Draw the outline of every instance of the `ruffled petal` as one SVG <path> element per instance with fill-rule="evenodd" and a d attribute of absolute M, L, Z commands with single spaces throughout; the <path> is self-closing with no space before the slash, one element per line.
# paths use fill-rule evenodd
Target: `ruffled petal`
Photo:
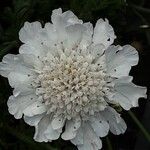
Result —
<path fill-rule="evenodd" d="M 22 54 L 23 60 L 25 64 L 31 68 L 31 70 L 35 70 L 35 73 L 37 71 L 41 71 L 43 67 L 43 64 L 41 60 L 40 61 L 40 57 L 39 59 L 37 54 L 37 58 L 35 55 L 31 54 Z"/>
<path fill-rule="evenodd" d="M 24 25 L 19 32 L 19 39 L 24 43 L 28 43 L 32 42 L 36 40 L 36 41 L 40 40 L 40 38 L 38 34 L 42 29 L 41 23 L 37 21 L 32 23 L 26 22 L 25 21 Z"/>
<path fill-rule="evenodd" d="M 109 23 L 107 19 L 105 19 L 105 22 L 103 19 L 99 19 L 96 24 L 95 28 L 94 28 L 93 43 L 96 44 L 103 44 L 105 47 L 105 49 L 109 47 L 114 41 L 114 40 L 116 37 L 114 33 L 114 31 L 112 27 Z"/>
<path fill-rule="evenodd" d="M 53 25 L 50 25 L 50 24 L 45 28 L 49 29 L 49 33 L 50 32 L 53 34 L 55 30 L 55 35 L 57 35 L 57 38 L 54 37 L 54 38 L 57 43 L 62 43 L 63 41 L 63 46 L 66 48 L 74 48 L 81 42 L 82 38 L 83 33 L 86 29 L 89 31 L 84 34 L 85 35 L 84 39 L 85 39 L 85 41 L 83 40 L 82 42 L 85 44 L 87 44 L 87 41 L 91 40 L 91 36 L 89 36 L 91 33 L 91 25 L 89 23 L 87 24 L 82 25 L 83 22 L 76 17 L 73 12 L 69 11 L 62 13 L 62 11 L 59 7 L 59 9 L 53 10 L 52 14 L 52 18 L 51 18 Z"/>
<path fill-rule="evenodd" d="M 104 121 L 104 119 L 100 114 L 96 114 L 98 115 L 95 115 L 95 117 L 91 117 L 90 119 L 90 123 L 94 131 L 97 135 L 97 136 L 102 137 L 106 136 L 108 134 L 109 130 L 109 125 L 105 119 Z"/>
<path fill-rule="evenodd" d="M 30 117 L 36 115 L 41 114 L 47 111 L 47 109 L 46 105 L 41 102 L 37 100 L 37 101 L 33 103 L 25 109 L 24 110 L 23 112 L 25 115 Z"/>
<path fill-rule="evenodd" d="M 22 96 L 29 95 L 35 93 L 35 89 L 34 89 L 31 87 L 21 86 L 17 86 L 19 87 L 15 87 L 14 91 L 13 89 L 13 94 L 16 98 L 18 95 L 24 95 Z"/>
<path fill-rule="evenodd" d="M 84 32 L 83 31 L 82 39 L 79 45 L 79 49 L 83 49 L 83 50 L 87 48 L 91 43 L 92 41 L 93 29 L 93 25 L 89 22 L 85 23 L 82 25 L 86 28 Z"/>
<path fill-rule="evenodd" d="M 33 126 L 37 126 L 39 122 L 45 115 L 45 113 L 41 114 L 35 115 L 31 117 L 27 116 L 24 115 L 24 120 L 28 125 Z"/>
<path fill-rule="evenodd" d="M 64 20 L 64 23 L 65 21 L 67 26 L 75 24 L 81 24 L 84 22 L 82 20 L 78 19 L 78 18 L 73 12 L 69 10 L 69 11 L 64 12 L 62 15 L 62 16 Z"/>
<path fill-rule="evenodd" d="M 56 49 L 58 48 L 58 50 L 60 46 L 65 48 L 72 49 L 76 48 L 77 45 L 80 48 L 86 48 L 91 42 L 92 41 L 93 27 L 91 23 L 88 23 L 82 24 L 83 22 L 76 17 L 71 11 L 67 11 L 63 13 L 61 9 L 57 9 L 53 11 L 52 16 L 52 23 L 54 24 L 47 23 L 44 28 L 45 30 L 45 32 L 48 36 L 48 38 L 47 45 L 49 45 L 49 47 Z M 57 45 L 57 47 L 52 47 L 55 45 Z M 48 43 L 52 43 L 50 44 L 48 44 Z M 64 44 L 59 44 L 62 43 Z"/>
<path fill-rule="evenodd" d="M 122 47 L 120 46 L 115 46 L 113 45 L 111 46 L 107 49 L 105 53 L 106 57 L 107 68 L 107 72 L 110 76 L 117 77 L 128 76 L 129 72 L 130 72 L 131 66 L 135 66 L 138 62 L 138 53 L 135 48 L 129 45 L 126 45 Z"/>
<path fill-rule="evenodd" d="M 55 49 L 55 44 L 58 43 L 58 36 L 55 28 L 53 24 L 49 23 L 46 23 L 45 25 L 42 33 L 45 34 L 45 39 L 47 36 L 47 40 L 46 38 L 44 42 L 49 48 L 51 48 Z"/>
<path fill-rule="evenodd" d="M 127 127 L 124 121 L 120 116 L 121 115 L 117 113 L 113 108 L 109 107 L 107 107 L 104 111 L 100 112 L 100 116 L 101 114 L 109 124 L 110 128 L 110 130 L 113 134 L 117 135 L 122 134 L 126 131 Z"/>
<path fill-rule="evenodd" d="M 48 142 L 48 140 L 45 135 L 44 133 L 46 129 L 47 129 L 49 124 L 50 124 L 50 115 L 47 115 L 43 117 L 35 128 L 34 140 L 40 142 Z"/>
<path fill-rule="evenodd" d="M 73 139 L 76 135 L 77 131 L 79 128 L 81 124 L 81 120 L 80 117 L 76 117 L 76 118 L 69 120 L 66 121 L 66 123 L 65 130 L 61 136 L 62 139 L 67 140 Z"/>
<path fill-rule="evenodd" d="M 44 134 L 45 134 L 45 137 L 49 140 L 57 140 L 59 138 L 62 131 L 62 129 L 54 130 L 51 125 L 50 123 L 47 128 L 47 129 Z"/>
<path fill-rule="evenodd" d="M 84 143 L 83 134 L 84 136 L 83 132 L 83 128 L 81 126 L 77 131 L 75 138 L 71 139 L 70 141 L 75 145 L 83 145 Z"/>
<path fill-rule="evenodd" d="M 61 15 L 62 15 L 62 10 L 63 9 L 60 8 L 56 9 L 52 11 L 51 20 L 53 24 L 56 24 L 57 20 L 57 17 Z"/>
<path fill-rule="evenodd" d="M 93 57 L 97 59 L 97 58 L 101 59 L 102 54 L 103 56 L 104 50 L 104 46 L 101 44 L 95 44 L 97 45 L 93 44 L 89 46 L 88 49 L 89 53 L 92 54 Z"/>
<path fill-rule="evenodd" d="M 32 104 L 37 101 L 38 97 L 36 95 L 32 94 L 30 95 L 26 95 L 24 96 L 20 95 L 16 97 L 12 96 L 10 96 L 8 102 L 7 102 L 9 113 L 10 111 L 10 114 L 14 115 L 14 116 L 16 119 L 20 119 L 22 117 L 23 113 L 24 110 Z"/>
<path fill-rule="evenodd" d="M 82 130 L 81 129 L 80 132 L 82 131 L 83 138 L 83 144 L 79 144 L 79 143 L 72 140 L 72 141 L 76 146 L 77 144 L 78 149 L 81 150 L 98 150 L 102 148 L 102 143 L 100 139 L 96 134 L 91 126 L 88 122 L 85 122 L 82 127 Z M 76 138 L 78 138 L 77 136 Z M 81 133 L 80 134 L 81 136 Z"/>
<path fill-rule="evenodd" d="M 62 115 L 55 117 L 52 119 L 52 123 L 51 124 L 53 129 L 56 130 L 62 128 L 63 128 L 64 124 L 65 124 L 66 118 Z"/>
<path fill-rule="evenodd" d="M 30 71 L 29 74 L 25 74 L 16 72 L 11 72 L 8 76 L 9 84 L 12 85 L 10 86 L 14 88 L 25 87 L 30 87 L 31 89 L 31 85 L 33 81 L 33 79 L 35 76 L 30 74 Z"/>
<path fill-rule="evenodd" d="M 51 121 L 52 117 L 51 115 L 45 115 L 40 121 L 36 127 L 35 129 L 35 133 L 34 137 L 35 141 L 42 142 L 47 142 L 49 141 L 58 139 L 60 135 L 61 131 L 59 130 L 54 130 L 51 125 Z"/>
<path fill-rule="evenodd" d="M 19 49 L 19 53 L 22 54 L 26 54 L 31 55 L 31 54 L 37 57 L 36 60 L 38 57 L 38 59 L 43 57 L 47 54 L 48 48 L 45 46 L 44 46 L 42 42 L 33 43 L 35 42 L 31 43 L 33 44 L 23 44 Z"/>
<path fill-rule="evenodd" d="M 62 29 L 63 27 L 75 24 L 79 24 L 83 23 L 81 19 L 80 21 L 76 15 L 73 15 L 75 14 L 71 11 L 67 11 L 63 13 L 62 14 L 62 9 L 60 8 L 58 9 L 56 9 L 52 11 L 52 15 L 51 18 L 52 22 L 56 27 L 56 28 L 60 26 L 61 26 Z"/>
<path fill-rule="evenodd" d="M 71 25 L 67 27 L 66 28 L 66 39 L 65 37 L 64 42 L 65 48 L 70 48 L 75 49 L 77 45 L 78 46 L 82 40 L 83 34 L 86 30 L 86 27 L 82 26 L 84 25 L 78 24 L 74 24 L 76 25 Z"/>
<path fill-rule="evenodd" d="M 131 77 L 123 77 L 121 78 L 116 80 L 115 87 L 116 92 L 113 98 L 114 101 L 118 103 L 126 110 L 128 110 L 133 107 L 137 107 L 138 105 L 138 101 L 140 97 L 146 98 L 147 97 L 146 94 L 147 90 L 146 87 L 144 87 L 138 86 L 132 83 L 131 81 Z"/>
<path fill-rule="evenodd" d="M 23 64 L 22 57 L 19 55 L 8 54 L 4 56 L 2 62 L 0 64 L 0 74 L 5 77 L 8 77 L 9 73 L 13 71 L 15 71 L 26 72 L 26 68 L 24 66 L 24 62 Z"/>

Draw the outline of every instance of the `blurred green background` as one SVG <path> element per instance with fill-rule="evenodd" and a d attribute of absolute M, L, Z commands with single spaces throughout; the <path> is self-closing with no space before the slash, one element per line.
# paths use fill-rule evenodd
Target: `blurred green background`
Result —
<path fill-rule="evenodd" d="M 86 22 L 90 21 L 91 23 L 95 24 L 98 18 L 108 18 L 115 31 L 117 38 L 114 44 L 130 44 L 136 48 L 139 52 L 140 58 L 139 64 L 131 70 L 131 73 L 134 77 L 134 83 L 148 87 L 148 93 L 149 95 L 150 79 L 150 71 L 149 67 L 150 59 L 150 26 L 149 28 L 150 20 L 150 0 L 127 0 L 129 1 L 121 0 L 0 0 L 0 61 L 6 53 L 18 54 L 18 49 L 21 44 L 18 38 L 18 33 L 25 21 L 39 21 L 43 24 L 50 21 L 51 14 L 52 10 L 61 7 L 63 11 L 72 10 L 78 17 Z M 34 128 L 25 124 L 23 120 L 16 120 L 13 116 L 8 113 L 7 102 L 8 98 L 11 94 L 12 90 L 9 85 L 7 79 L 0 77 L 0 150 L 76 150 L 77 148 L 69 142 L 63 141 L 60 139 L 51 143 L 38 143 L 33 141 Z M 123 111 L 122 115 L 126 122 L 127 122 L 128 128 L 124 135 L 115 136 L 111 134 L 109 134 L 108 138 L 103 138 L 103 150 L 150 150 L 150 137 L 148 132 L 150 132 L 150 102 L 147 100 L 141 100 L 139 108 L 132 109 L 132 112 L 127 113 Z M 136 115 L 140 122 L 134 116 Z M 140 123 L 144 125 L 142 127 Z"/>

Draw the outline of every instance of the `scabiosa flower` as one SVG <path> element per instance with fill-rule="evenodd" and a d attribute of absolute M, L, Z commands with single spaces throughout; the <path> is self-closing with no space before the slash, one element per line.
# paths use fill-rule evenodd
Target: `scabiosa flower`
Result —
<path fill-rule="evenodd" d="M 7 103 L 9 111 L 16 119 L 20 119 L 22 115 L 26 123 L 32 126 L 35 126 L 35 132 L 34 139 L 39 142 L 46 142 L 58 139 L 60 137 L 65 140 L 69 140 L 81 150 L 96 150 L 101 149 L 102 145 L 100 137 L 106 136 L 110 130 L 114 134 L 118 135 L 124 133 L 127 127 L 124 121 L 115 109 L 117 105 L 128 111 L 132 107 L 137 107 L 139 97 L 146 97 L 146 88 L 138 86 L 132 83 L 132 78 L 129 74 L 130 68 L 138 63 L 138 53 L 131 45 L 119 46 L 112 45 L 116 37 L 113 29 L 107 19 L 100 19 L 98 20 L 94 29 L 91 23 L 83 23 L 83 21 L 78 19 L 70 10 L 63 13 L 61 9 L 57 9 L 52 12 L 51 19 L 53 23 L 46 23 L 44 27 L 41 26 L 40 22 L 34 22 L 32 23 L 26 22 L 19 33 L 19 38 L 24 44 L 20 47 L 18 55 L 9 54 L 5 56 L 0 64 L 0 74 L 3 76 L 8 78 L 10 84 L 14 90 Z"/>

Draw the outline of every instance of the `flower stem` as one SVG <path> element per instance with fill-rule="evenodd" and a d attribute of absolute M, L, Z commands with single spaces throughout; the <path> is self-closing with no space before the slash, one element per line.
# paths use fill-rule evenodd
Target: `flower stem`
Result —
<path fill-rule="evenodd" d="M 108 150 L 113 150 L 111 142 L 109 138 L 107 136 L 106 138 Z"/>
<path fill-rule="evenodd" d="M 141 122 L 140 122 L 132 111 L 128 111 L 128 112 L 130 116 L 134 121 L 139 128 L 140 130 L 148 141 L 150 142 L 150 133 L 146 130 Z"/>

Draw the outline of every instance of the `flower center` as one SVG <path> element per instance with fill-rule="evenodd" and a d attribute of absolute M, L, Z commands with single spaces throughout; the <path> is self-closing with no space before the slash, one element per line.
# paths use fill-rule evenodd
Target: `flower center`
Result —
<path fill-rule="evenodd" d="M 90 53 L 83 53 L 76 51 L 72 50 L 69 54 L 65 51 L 62 51 L 55 55 L 48 54 L 44 59 L 44 67 L 42 71 L 39 75 L 37 81 L 38 79 L 39 84 L 36 90 L 36 94 L 39 96 L 42 96 L 43 101 L 49 108 L 48 112 L 56 112 L 53 114 L 58 115 L 63 114 L 68 120 L 78 115 L 82 116 L 84 118 L 87 116 L 92 115 L 96 112 L 103 110 L 107 106 L 106 97 L 108 95 L 111 93 L 112 87 L 109 83 L 112 79 L 108 76 L 107 76 L 105 72 L 104 59 L 100 60 L 98 64 L 96 60 Z"/>

